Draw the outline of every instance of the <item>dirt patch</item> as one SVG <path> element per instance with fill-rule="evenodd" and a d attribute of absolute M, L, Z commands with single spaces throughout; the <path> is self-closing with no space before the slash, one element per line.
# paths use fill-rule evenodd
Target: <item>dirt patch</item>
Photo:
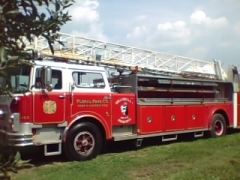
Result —
<path fill-rule="evenodd" d="M 40 166 L 39 165 L 39 169 L 41 167 L 48 167 L 57 166 L 66 165 L 66 162 L 54 162 L 50 164 L 44 164 Z"/>
<path fill-rule="evenodd" d="M 52 162 L 54 163 L 50 163 L 46 164 L 48 163 L 40 165 L 34 165 L 34 163 L 32 167 L 22 168 L 18 170 L 20 174 L 21 173 L 32 172 L 32 170 L 40 169 L 45 168 L 53 167 L 58 166 L 62 166 L 67 164 L 63 162 Z"/>
<path fill-rule="evenodd" d="M 140 152 L 134 151 L 128 151 L 130 152 L 118 153 L 112 153 L 103 155 L 106 156 L 104 157 L 108 159 L 113 157 L 116 156 L 133 157 L 137 157 L 135 158 L 144 157 L 145 157 L 149 155 L 149 153 L 147 152 L 142 152 L 138 151 Z"/>
<path fill-rule="evenodd" d="M 185 166 L 181 163 L 176 161 L 177 162 L 167 162 L 163 164 L 163 168 L 168 169 L 174 169 L 183 167 Z"/>
<path fill-rule="evenodd" d="M 138 152 L 134 151 L 136 152 L 133 151 L 131 152 L 127 152 L 123 155 L 125 156 L 132 157 L 145 157 L 149 155 L 147 152 L 143 152 L 139 153 L 141 152 Z"/>
<path fill-rule="evenodd" d="M 164 178 L 169 174 L 173 173 L 180 170 L 181 168 L 185 168 L 187 165 L 183 164 L 180 162 L 175 161 L 167 162 L 169 161 L 163 162 L 164 161 L 160 162 L 159 161 L 159 165 L 155 165 L 145 168 L 139 168 L 139 170 L 131 171 L 130 173 L 130 177 L 132 178 L 139 179 L 146 178 L 146 177 L 150 178 L 157 175 L 160 179 L 161 178 L 165 177 Z"/>
<path fill-rule="evenodd" d="M 237 164 L 239 163 L 234 160 L 230 160 L 229 163 L 234 166 Z"/>
<path fill-rule="evenodd" d="M 158 169 L 156 167 L 152 167 L 150 168 L 146 168 L 139 171 L 134 171 L 130 172 L 130 174 L 131 178 L 136 179 L 140 179 L 153 176 L 156 172 Z"/>

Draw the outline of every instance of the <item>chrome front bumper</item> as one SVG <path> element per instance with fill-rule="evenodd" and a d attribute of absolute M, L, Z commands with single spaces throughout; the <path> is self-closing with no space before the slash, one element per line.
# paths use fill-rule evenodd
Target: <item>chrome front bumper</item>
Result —
<path fill-rule="evenodd" d="M 31 123 L 21 123 L 20 120 L 20 114 L 18 113 L 12 113 L 10 121 L 9 119 L 5 119 L 5 123 L 1 126 L 0 133 L 0 144 L 15 147 L 20 147 L 29 146 L 33 145 L 33 137 Z M 5 127 L 7 127 L 11 126 L 12 128 L 12 130 L 7 130 L 9 129 Z"/>
<path fill-rule="evenodd" d="M 0 130 L 0 144 L 1 144 L 14 147 L 20 147 L 29 146 L 33 145 L 33 135 L 32 133 L 26 134 L 16 133 L 8 132 L 4 130 Z"/>

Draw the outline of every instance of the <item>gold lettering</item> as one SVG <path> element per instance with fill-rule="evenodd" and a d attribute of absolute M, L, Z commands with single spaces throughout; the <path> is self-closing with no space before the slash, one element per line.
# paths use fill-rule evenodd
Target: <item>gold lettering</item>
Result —
<path fill-rule="evenodd" d="M 78 104 L 105 104 L 110 102 L 107 100 L 94 100 L 96 99 L 90 100 L 81 100 L 77 99 L 76 102 Z"/>
<path fill-rule="evenodd" d="M 81 99 L 83 100 L 77 99 L 76 102 L 78 107 L 108 107 L 109 105 L 109 100 L 101 100 L 97 99 L 87 100 Z"/>
<path fill-rule="evenodd" d="M 30 118 L 29 116 L 22 116 L 22 119 L 27 120 L 31 119 Z"/>

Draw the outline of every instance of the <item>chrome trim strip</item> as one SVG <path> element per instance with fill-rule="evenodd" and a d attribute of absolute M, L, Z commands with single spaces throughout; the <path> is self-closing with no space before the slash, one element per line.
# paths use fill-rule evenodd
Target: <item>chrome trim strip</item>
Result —
<path fill-rule="evenodd" d="M 207 128 L 203 128 L 203 129 L 187 130 L 182 131 L 166 132 L 157 133 L 144 135 L 139 135 L 135 134 L 122 136 L 116 136 L 114 137 L 114 141 L 119 141 L 128 140 L 142 138 L 154 137 L 168 135 L 181 134 L 186 133 L 197 132 L 206 131 L 209 129 Z"/>
<path fill-rule="evenodd" d="M 0 144 L 7 145 L 7 146 L 20 147 L 28 146 L 33 145 L 33 135 L 32 133 L 28 134 L 16 133 L 12 133 L 2 130 L 0 130 Z"/>

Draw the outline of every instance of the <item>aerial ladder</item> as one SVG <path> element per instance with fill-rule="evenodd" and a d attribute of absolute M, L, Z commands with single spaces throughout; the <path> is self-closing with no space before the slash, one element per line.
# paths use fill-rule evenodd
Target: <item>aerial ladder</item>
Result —
<path fill-rule="evenodd" d="M 92 39 L 80 36 L 62 33 L 59 33 L 59 39 L 64 45 L 64 46 L 58 43 L 53 44 L 54 54 L 52 54 L 47 40 L 43 37 L 34 37 L 34 43 L 26 45 L 27 47 L 41 53 L 43 59 L 52 59 L 65 60 L 69 63 L 73 63 L 103 66 L 114 69 L 118 68 L 131 69 L 137 68 L 141 73 L 157 74 L 171 76 L 179 76 L 183 77 L 200 78 L 223 80 L 227 80 L 227 76 L 221 66 L 221 62 L 216 60 L 210 61 L 205 61 L 186 57 L 139 48 Z"/>

